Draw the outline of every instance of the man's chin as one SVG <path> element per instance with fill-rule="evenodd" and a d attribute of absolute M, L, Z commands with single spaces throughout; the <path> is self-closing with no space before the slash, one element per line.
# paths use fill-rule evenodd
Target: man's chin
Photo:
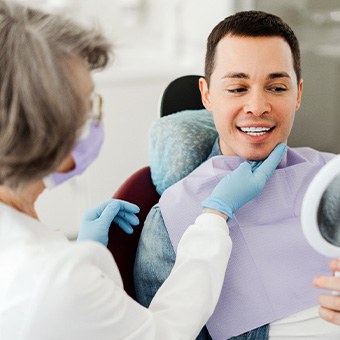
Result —
<path fill-rule="evenodd" d="M 224 151 L 222 146 L 221 150 L 223 155 L 230 156 L 238 156 L 246 160 L 251 161 L 261 161 L 267 158 L 272 151 L 273 151 L 275 147 L 279 142 L 275 143 L 277 144 L 272 143 L 250 144 L 245 144 L 241 145 L 240 144 L 238 148 L 226 148 Z"/>
<path fill-rule="evenodd" d="M 257 150 L 251 150 L 244 152 L 244 154 L 239 156 L 249 161 L 261 161 L 267 158 L 274 148 L 274 147 L 272 148 L 264 148 Z"/>

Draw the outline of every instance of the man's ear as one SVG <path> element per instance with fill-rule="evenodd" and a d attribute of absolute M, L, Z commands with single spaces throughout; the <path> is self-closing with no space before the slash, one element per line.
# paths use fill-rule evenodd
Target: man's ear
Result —
<path fill-rule="evenodd" d="M 300 107 L 302 98 L 303 86 L 303 80 L 301 79 L 299 83 L 297 97 L 296 106 L 295 111 L 298 111 Z"/>
<path fill-rule="evenodd" d="M 202 102 L 205 108 L 209 111 L 211 111 L 211 106 L 209 90 L 207 82 L 205 78 L 200 78 L 199 81 L 199 90 L 200 88 Z"/>

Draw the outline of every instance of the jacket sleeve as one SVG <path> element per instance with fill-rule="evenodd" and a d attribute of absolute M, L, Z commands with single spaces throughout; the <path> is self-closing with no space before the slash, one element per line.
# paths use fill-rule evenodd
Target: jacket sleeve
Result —
<path fill-rule="evenodd" d="M 153 340 L 194 339 L 214 310 L 221 290 L 224 276 L 231 249 L 231 242 L 225 221 L 219 216 L 211 214 L 202 214 L 197 219 L 194 225 L 190 226 L 179 243 L 176 261 L 169 277 L 157 292 L 148 308 L 143 307 L 125 293 L 117 267 L 109 251 L 100 244 L 90 241 L 86 241 L 74 244 L 67 249 L 42 270 L 43 274 L 39 285 L 35 291 L 34 305 L 25 324 L 25 339 L 58 339 L 71 340 L 75 339 L 90 340 L 97 338 L 103 340 L 124 339 Z"/>
<path fill-rule="evenodd" d="M 146 220 L 141 235 L 136 255 L 134 273 L 134 279 L 137 301 L 146 307 L 149 307 L 151 301 L 160 287 L 169 275 L 174 265 L 176 257 L 158 204 L 151 209 Z M 212 339 L 205 325 L 195 340 L 210 340 Z"/>
<path fill-rule="evenodd" d="M 149 310 L 153 312 L 155 318 L 162 317 L 164 331 L 158 335 L 166 333 L 172 335 L 171 339 L 191 339 L 198 334 L 203 326 L 214 311 L 219 298 L 223 283 L 226 269 L 230 256 L 232 244 L 226 223 L 222 217 L 209 213 L 199 215 L 194 224 L 188 227 L 178 244 L 175 264 L 169 276 L 159 289 L 150 304 Z"/>

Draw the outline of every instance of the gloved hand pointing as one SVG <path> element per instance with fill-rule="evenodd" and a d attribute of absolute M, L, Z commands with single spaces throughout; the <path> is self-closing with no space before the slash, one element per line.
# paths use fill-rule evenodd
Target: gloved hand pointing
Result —
<path fill-rule="evenodd" d="M 77 240 L 91 240 L 98 241 L 107 247 L 108 241 L 108 234 L 110 226 L 113 220 L 122 230 L 129 234 L 133 232 L 132 226 L 139 225 L 139 219 L 135 214 L 139 212 L 140 208 L 136 205 L 122 200 L 112 199 L 100 204 L 100 205 L 84 214 L 81 222 Z"/>
<path fill-rule="evenodd" d="M 242 206 L 254 198 L 263 190 L 266 183 L 280 162 L 287 149 L 286 144 L 279 144 L 264 161 L 254 162 L 250 163 L 246 161 L 241 164 L 238 168 L 223 178 L 215 188 L 209 197 L 202 202 L 202 206 L 206 208 L 210 208 L 221 212 L 227 215 L 231 219 L 233 214 Z"/>

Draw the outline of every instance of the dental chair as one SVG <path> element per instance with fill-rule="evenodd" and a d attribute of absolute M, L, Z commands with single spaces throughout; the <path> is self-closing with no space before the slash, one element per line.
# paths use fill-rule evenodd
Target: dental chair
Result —
<path fill-rule="evenodd" d="M 138 215 L 140 222 L 139 226 L 134 227 L 134 231 L 132 235 L 127 234 L 120 229 L 115 223 L 111 224 L 109 235 L 108 249 L 110 250 L 118 266 L 123 282 L 125 291 L 133 298 L 135 299 L 135 292 L 133 280 L 133 270 L 136 251 L 141 231 L 147 215 L 151 209 L 158 201 L 160 197 L 155 188 L 151 180 L 150 167 L 146 166 L 132 174 L 118 189 L 114 194 L 113 198 L 125 200 L 140 206 L 140 211 Z"/>
<path fill-rule="evenodd" d="M 132 174 L 119 188 L 114 194 L 113 198 L 125 200 L 137 204 L 140 208 L 140 212 L 138 215 L 140 222 L 138 226 L 134 227 L 134 233 L 131 235 L 126 234 L 113 222 L 110 229 L 108 248 L 113 255 L 118 267 L 123 280 L 124 288 L 128 295 L 135 299 L 135 292 L 133 280 L 133 272 L 135 256 L 139 239 L 146 217 L 153 206 L 158 202 L 160 195 L 156 190 L 151 178 L 150 166 L 146 166 Z M 197 110 L 203 108 L 198 83 L 200 76 L 192 75 L 188 75 L 174 80 L 165 89 L 160 101 L 160 117 L 164 117 L 183 110 Z"/>

